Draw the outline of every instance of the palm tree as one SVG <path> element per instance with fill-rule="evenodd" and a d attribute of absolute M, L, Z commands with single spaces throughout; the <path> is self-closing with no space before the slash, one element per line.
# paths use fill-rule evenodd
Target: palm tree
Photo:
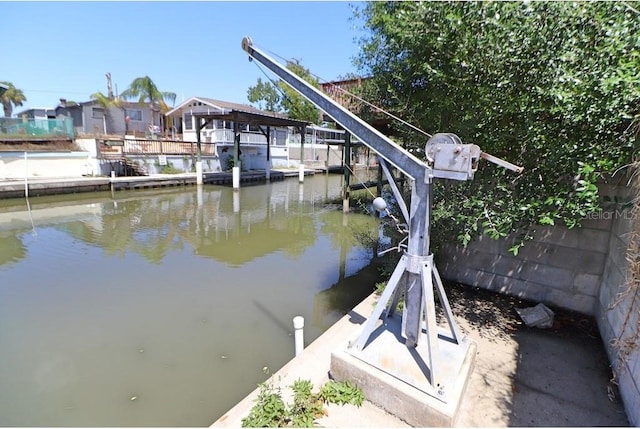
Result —
<path fill-rule="evenodd" d="M 22 106 L 27 100 L 22 90 L 15 87 L 12 83 L 8 82 L 0 82 L 7 87 L 6 91 L 0 96 L 4 110 L 4 117 L 11 117 L 12 112 L 14 107 Z"/>
<path fill-rule="evenodd" d="M 122 97 L 129 99 L 137 99 L 140 104 L 148 103 L 153 111 L 156 104 L 159 108 L 160 112 L 164 113 L 168 111 L 169 107 L 165 100 L 169 101 L 173 104 L 176 98 L 176 94 L 172 92 L 163 92 L 159 91 L 156 85 L 148 76 L 145 76 L 134 79 L 129 88 L 121 93 Z M 152 112 L 151 125 L 155 125 Z"/>
<path fill-rule="evenodd" d="M 100 92 L 96 92 L 90 96 L 91 99 L 97 101 L 104 109 L 103 124 L 103 128 L 104 134 L 107 134 L 107 127 L 106 118 L 108 115 L 111 122 L 110 109 L 112 107 L 116 107 L 124 111 L 123 104 L 123 100 L 120 98 L 110 97 Z"/>

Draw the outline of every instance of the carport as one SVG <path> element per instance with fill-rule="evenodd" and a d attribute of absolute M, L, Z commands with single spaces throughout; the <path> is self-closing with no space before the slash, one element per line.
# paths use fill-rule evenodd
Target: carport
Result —
<path fill-rule="evenodd" d="M 295 127 L 301 134 L 301 152 L 299 172 L 299 180 L 301 184 L 304 180 L 304 143 L 306 128 L 309 122 L 290 119 L 283 115 L 267 112 L 260 113 L 236 108 L 223 108 L 215 112 L 192 112 L 195 121 L 197 144 L 197 155 L 196 162 L 197 184 L 203 184 L 201 157 L 201 130 L 214 120 L 232 121 L 233 125 L 234 144 L 232 173 L 233 177 L 233 189 L 240 189 L 240 176 L 241 166 L 239 161 L 241 134 L 239 124 L 248 124 L 258 128 L 267 139 L 267 159 L 266 178 L 270 180 L 271 157 L 270 153 L 271 139 L 271 127 Z"/>

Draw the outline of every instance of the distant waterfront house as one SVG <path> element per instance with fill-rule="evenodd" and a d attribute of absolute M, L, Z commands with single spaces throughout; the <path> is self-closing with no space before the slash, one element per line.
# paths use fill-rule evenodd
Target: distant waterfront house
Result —
<path fill-rule="evenodd" d="M 286 120 L 286 116 L 261 110 L 249 105 L 218 100 L 202 97 L 191 97 L 164 115 L 172 118 L 176 133 L 182 135 L 182 141 L 197 142 L 195 115 L 210 114 L 218 114 L 222 115 L 226 112 L 236 111 L 269 117 L 280 117 Z M 219 119 L 208 122 L 201 130 L 201 141 L 206 143 L 233 144 L 233 121 Z M 250 123 L 242 123 L 239 130 L 243 135 L 240 143 L 247 143 L 266 144 L 266 138 L 257 125 Z M 271 144 L 278 146 L 285 146 L 289 135 L 289 127 L 279 127 L 272 129 Z"/>
<path fill-rule="evenodd" d="M 72 124 L 70 120 L 58 119 L 55 115 L 55 109 L 47 108 L 31 108 L 15 114 L 16 118 L 3 118 L 0 121 L 0 134 L 7 138 L 31 138 L 35 139 L 52 138 L 59 138 L 68 139 L 73 138 L 74 132 Z"/>
<path fill-rule="evenodd" d="M 55 109 L 47 108 L 31 108 L 14 114 L 16 118 L 23 119 L 32 119 L 30 120 L 39 119 L 56 119 Z"/>
<path fill-rule="evenodd" d="M 228 158 L 232 157 L 234 146 L 234 122 L 231 118 L 246 118 L 242 122 L 238 121 L 238 130 L 240 134 L 240 149 L 243 167 L 248 169 L 265 168 L 270 158 L 281 161 L 286 166 L 288 162 L 288 153 L 287 144 L 290 137 L 294 132 L 288 123 L 295 123 L 300 126 L 307 123 L 300 121 L 290 121 L 286 116 L 261 110 L 249 105 L 218 100 L 202 97 L 191 97 L 180 104 L 165 114 L 171 120 L 174 126 L 172 137 L 181 135 L 184 142 L 197 142 L 197 120 L 201 120 L 200 139 L 203 145 L 211 145 L 215 148 L 214 152 L 219 156 L 221 166 L 224 170 Z M 270 138 L 270 156 L 267 156 L 267 128 Z M 259 124 L 281 122 L 282 126 L 274 125 L 267 127 Z"/>
<path fill-rule="evenodd" d="M 122 102 L 122 107 L 110 106 L 104 106 L 95 100 L 77 103 L 68 102 L 64 99 L 60 99 L 60 103 L 55 109 L 55 118 L 72 118 L 76 133 L 80 135 L 119 135 L 132 134 L 143 136 L 150 134 L 153 130 L 150 129 L 151 124 L 161 124 L 161 116 L 159 112 L 151 110 L 150 105 L 133 102 Z"/>

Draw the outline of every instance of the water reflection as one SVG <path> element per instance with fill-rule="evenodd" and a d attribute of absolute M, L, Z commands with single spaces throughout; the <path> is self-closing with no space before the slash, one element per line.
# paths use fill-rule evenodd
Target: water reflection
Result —
<path fill-rule="evenodd" d="M 237 192 L 225 187 L 183 188 L 138 192 L 88 194 L 30 199 L 36 236 L 23 201 L 0 201 L 0 426 L 207 426 L 263 380 L 262 367 L 277 369 L 293 356 L 292 318 L 299 314 L 307 319 L 305 337 L 310 342 L 373 289 L 375 275 L 365 275 L 373 252 L 361 248 L 353 238 L 353 232 L 376 231 L 376 218 L 342 213 L 326 206 L 325 199 L 339 197 L 341 176 L 317 176 L 301 186 L 294 180 L 244 188 Z"/>

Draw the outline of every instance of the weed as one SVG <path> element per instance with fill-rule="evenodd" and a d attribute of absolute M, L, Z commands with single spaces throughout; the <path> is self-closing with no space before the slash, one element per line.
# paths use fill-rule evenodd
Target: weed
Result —
<path fill-rule="evenodd" d="M 378 282 L 380 283 L 376 283 L 374 293 L 379 297 L 381 296 L 383 292 L 387 285 L 387 282 Z M 403 292 L 398 300 L 398 301 L 397 305 L 395 309 L 396 312 L 402 312 L 404 307 L 404 294 Z"/>
<path fill-rule="evenodd" d="M 326 403 L 335 403 L 341 405 L 348 404 L 352 404 L 357 406 L 361 406 L 364 400 L 363 393 L 361 389 L 354 385 L 348 380 L 344 381 L 345 382 L 330 381 L 323 386 L 320 391 L 319 395 Z"/>
<path fill-rule="evenodd" d="M 260 391 L 253 407 L 248 416 L 242 419 L 242 427 L 313 427 L 317 419 L 326 414 L 324 403 L 349 404 L 361 406 L 364 400 L 362 390 L 348 381 L 342 382 L 331 381 L 322 386 L 319 393 L 312 393 L 313 385 L 310 380 L 297 380 L 289 386 L 293 394 L 293 404 L 288 405 L 283 401 L 281 389 L 268 382 L 259 383 Z M 268 368 L 264 367 L 263 371 L 268 374 Z"/>
<path fill-rule="evenodd" d="M 177 168 L 170 164 L 161 167 L 160 172 L 162 174 L 179 174 L 185 172 L 182 170 Z"/>

